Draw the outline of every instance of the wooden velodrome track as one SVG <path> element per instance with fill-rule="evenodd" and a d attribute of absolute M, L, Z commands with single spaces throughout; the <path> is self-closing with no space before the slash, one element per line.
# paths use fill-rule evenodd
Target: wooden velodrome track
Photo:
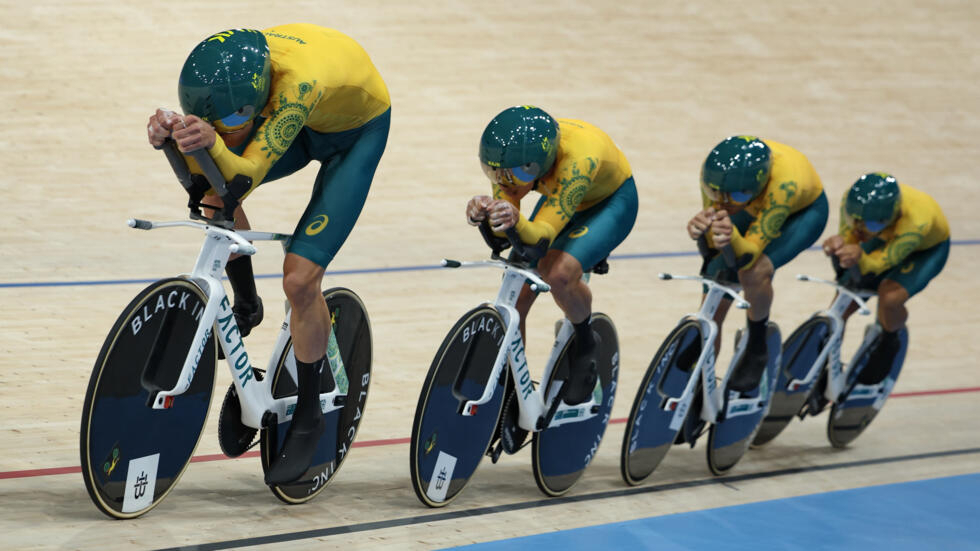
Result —
<path fill-rule="evenodd" d="M 0 1 L 0 103 L 5 107 L 0 133 L 0 448 L 0 548 L 128 549 L 202 545 L 215 542 L 307 548 L 441 547 L 642 517 L 826 491 L 980 471 L 978 291 L 977 145 L 980 141 L 980 4 L 969 0 L 931 2 L 844 0 L 816 3 L 739 2 L 431 1 L 416 5 L 372 0 L 357 2 L 172 2 L 150 5 L 100 1 Z M 618 473 L 623 424 L 612 424 L 594 462 L 568 499 L 546 500 L 533 483 L 528 452 L 483 465 L 460 498 L 443 511 L 423 508 L 410 489 L 407 438 L 424 373 L 446 331 L 462 312 L 494 295 L 499 277 L 489 271 L 371 270 L 434 265 L 442 258 L 480 259 L 488 254 L 477 233 L 463 223 L 464 201 L 488 188 L 476 159 L 476 141 L 488 119 L 505 106 L 526 103 L 594 123 L 611 134 L 630 159 L 640 194 L 640 218 L 605 277 L 594 278 L 595 308 L 611 315 L 619 328 L 622 366 L 614 419 L 626 416 L 641 375 L 658 344 L 682 314 L 697 308 L 695 285 L 656 281 L 657 271 L 694 272 L 699 262 L 694 257 L 651 254 L 694 251 L 682 227 L 698 205 L 698 166 L 711 146 L 728 134 L 753 133 L 793 145 L 810 157 L 824 181 L 832 206 L 827 236 L 836 228 L 842 190 L 865 171 L 884 170 L 936 197 L 951 222 L 955 244 L 944 273 L 911 303 L 911 349 L 894 397 L 865 435 L 844 451 L 831 449 L 824 436 L 826 416 L 794 424 L 770 446 L 749 452 L 728 478 L 712 479 L 704 461 L 704 446 L 674 449 L 644 487 L 628 492 Z M 184 58 L 201 37 L 229 27 L 264 27 L 303 20 L 343 30 L 365 46 L 388 83 L 394 105 L 390 141 L 360 221 L 332 267 L 323 285 L 348 285 L 362 296 L 373 319 L 375 362 L 372 388 L 358 447 L 325 493 L 306 506 L 286 507 L 265 488 L 257 458 L 195 462 L 163 504 L 136 521 L 111 522 L 91 505 L 78 472 L 78 432 L 82 400 L 92 364 L 114 318 L 145 281 L 191 269 L 200 235 L 183 229 L 139 233 L 125 228 L 126 218 L 182 219 L 185 199 L 162 156 L 146 144 L 145 121 L 155 106 L 176 107 L 176 77 Z M 831 299 L 829 291 L 793 281 L 794 273 L 830 274 L 822 254 L 807 251 L 777 275 L 773 316 L 785 334 Z M 303 209 L 316 168 L 259 189 L 246 204 L 255 229 L 289 232 Z M 262 366 L 281 316 L 279 280 L 259 279 L 268 319 L 248 340 L 252 354 Z M 543 296 L 529 320 L 530 360 L 541 366 L 559 310 Z M 281 274 L 279 246 L 265 244 L 255 259 L 257 274 Z M 196 455 L 211 460 L 218 452 L 215 407 Z M 852 352 L 865 320 L 849 326 L 844 354 Z M 215 406 L 231 379 L 220 365 Z M 727 352 L 741 313 L 725 326 Z"/>

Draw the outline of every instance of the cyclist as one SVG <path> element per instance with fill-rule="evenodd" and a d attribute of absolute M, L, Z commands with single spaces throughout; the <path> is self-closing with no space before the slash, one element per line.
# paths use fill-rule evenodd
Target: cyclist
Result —
<path fill-rule="evenodd" d="M 754 389 L 760 381 L 768 360 L 766 328 L 773 296 L 772 278 L 776 269 L 790 261 L 816 241 L 824 230 L 828 216 L 828 204 L 820 178 L 807 158 L 794 148 L 771 140 L 764 140 L 754 136 L 732 136 L 722 141 L 708 154 L 701 171 L 702 210 L 690 220 L 686 229 L 693 240 L 705 234 L 710 247 L 716 250 L 730 244 L 736 255 L 737 274 L 726 274 L 723 256 L 717 253 L 704 266 L 705 273 L 738 282 L 751 305 L 747 313 L 748 341 L 746 351 L 729 380 L 729 389 L 742 392 Z M 724 300 L 714 316 L 719 329 L 731 304 L 731 300 Z"/>
<path fill-rule="evenodd" d="M 486 219 L 496 233 L 514 227 L 523 243 L 536 244 L 543 238 L 550 244 L 547 252 L 536 264 L 539 273 L 550 286 L 555 301 L 575 327 L 576 338 L 569 377 L 562 389 L 564 401 L 572 406 L 589 400 L 597 380 L 595 357 L 599 337 L 590 328 L 592 294 L 582 278 L 584 270 L 590 270 L 626 238 L 634 225 L 638 206 L 636 188 L 627 158 L 607 134 L 589 123 L 571 119 L 556 119 L 533 105 L 507 108 L 492 119 L 482 134 L 479 147 L 480 163 L 492 186 L 492 196 L 478 195 L 469 200 L 466 209 L 467 221 L 474 226 Z M 537 295 L 526 285 L 522 289 L 517 305 L 524 333 L 524 320 Z M 520 214 L 520 200 L 533 190 L 541 195 L 529 219 Z"/>
<path fill-rule="evenodd" d="M 861 384 L 876 384 L 887 376 L 900 346 L 898 331 L 904 327 L 908 316 L 905 303 L 924 288 L 943 269 L 949 253 L 950 243 L 949 225 L 938 203 L 926 193 L 897 182 L 894 176 L 884 173 L 869 173 L 860 177 L 846 192 L 842 202 L 839 234 L 824 240 L 823 249 L 828 256 L 836 255 L 843 270 L 857 265 L 862 275 L 859 287 L 875 289 L 878 297 L 877 320 L 882 332 L 865 368 L 858 376 Z"/>
<path fill-rule="evenodd" d="M 324 271 L 350 233 L 366 199 L 372 179 L 385 147 L 390 123 L 390 101 L 387 87 L 365 51 L 351 38 L 335 30 L 308 24 L 290 24 L 262 30 L 236 29 L 209 36 L 192 50 L 181 71 L 177 90 L 184 116 L 160 109 L 148 119 L 149 142 L 159 148 L 170 135 L 183 153 L 206 147 L 227 181 L 239 173 L 252 178 L 245 196 L 261 184 L 287 176 L 315 160 L 321 162 L 310 201 L 288 243 L 283 270 L 283 288 L 291 307 L 290 324 L 298 377 L 298 400 L 282 449 L 273 459 L 265 481 L 271 485 L 296 481 L 308 468 L 325 423 L 319 406 L 320 374 L 324 368 L 331 316 L 320 292 Z M 262 307 L 255 286 L 250 257 L 242 255 L 228 262 L 226 270 L 235 294 L 234 312 L 242 337 L 262 319 Z M 239 206 L 235 213 L 236 228 L 249 229 L 248 219 Z M 216 195 L 207 195 L 204 202 L 218 209 L 223 203 Z M 187 158 L 193 172 L 201 172 L 195 161 Z"/>

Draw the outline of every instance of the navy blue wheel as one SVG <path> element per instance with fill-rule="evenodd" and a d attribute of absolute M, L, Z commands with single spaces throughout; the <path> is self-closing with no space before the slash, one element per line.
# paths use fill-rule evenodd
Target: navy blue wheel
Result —
<path fill-rule="evenodd" d="M 540 490 L 550 496 L 559 496 L 567 492 L 578 480 L 595 455 L 609 421 L 616 391 L 619 369 L 618 337 L 611 319 L 603 313 L 596 313 L 592 316 L 591 327 L 601 338 L 600 347 L 596 357 L 601 397 L 596 415 L 584 421 L 563 424 L 535 433 L 532 443 L 532 466 L 535 480 Z M 567 343 L 558 360 L 553 373 L 567 371 L 568 351 L 574 339 L 574 335 Z"/>
<path fill-rule="evenodd" d="M 684 320 L 670 333 L 653 358 L 644 376 L 627 419 L 621 453 L 621 475 L 630 486 L 639 484 L 652 473 L 660 463 L 675 440 L 688 415 L 698 416 L 700 412 L 690 408 L 688 412 L 668 411 L 664 409 L 669 399 L 681 397 L 691 377 L 702 347 L 702 332 L 700 322 L 690 318 Z"/>
<path fill-rule="evenodd" d="M 859 356 L 855 357 L 846 376 L 845 394 L 835 401 L 828 419 L 827 438 L 836 449 L 845 447 L 858 437 L 867 427 L 880 411 L 891 392 L 903 366 L 908 346 L 908 329 L 904 328 L 899 331 L 900 347 L 886 376 L 879 383 L 872 385 L 859 385 L 857 380 L 860 373 L 866 366 L 872 351 L 877 343 L 862 347 Z"/>
<path fill-rule="evenodd" d="M 155 282 L 144 289 L 132 300 L 117 319 L 103 345 L 92 372 L 83 405 L 80 435 L 81 470 L 88 494 L 98 509 L 110 517 L 122 519 L 137 517 L 152 509 L 168 495 L 188 465 L 199 441 L 210 406 L 215 377 L 217 345 L 214 335 L 209 333 L 202 343 L 193 342 L 197 326 L 207 302 L 205 294 L 194 281 L 184 278 L 173 278 Z M 174 398 L 167 409 L 152 409 L 148 403 L 158 390 L 168 390 L 176 385 L 186 357 L 190 350 L 200 350 L 200 355 L 189 390 Z"/>
<path fill-rule="evenodd" d="M 490 380 L 498 352 L 503 345 L 506 327 L 499 312 L 489 305 L 483 305 L 470 311 L 460 318 L 442 342 L 425 378 L 415 413 L 410 444 L 410 468 L 413 487 L 420 501 L 429 507 L 443 507 L 457 497 L 474 473 L 490 444 L 503 408 L 508 370 L 506 365 L 494 382 Z M 478 406 L 472 415 L 462 416 L 462 409 L 467 401 L 479 399 L 489 381 L 495 388 L 489 402 Z"/>
<path fill-rule="evenodd" d="M 341 389 L 347 388 L 346 402 L 343 407 L 325 415 L 326 430 L 319 440 L 310 468 L 297 480 L 288 484 L 272 485 L 270 489 L 276 497 L 289 504 L 304 503 L 316 497 L 334 477 L 350 453 L 365 408 L 370 382 L 373 347 L 370 323 L 364 303 L 353 291 L 343 288 L 333 288 L 322 292 L 331 316 L 331 325 L 334 332 L 345 371 L 337 382 Z M 263 470 L 267 472 L 271 459 L 281 448 L 291 421 L 284 421 L 271 428 L 262 430 L 260 438 Z M 295 383 L 285 367 L 286 360 L 292 355 L 291 339 L 284 348 L 273 376 L 272 391 L 274 399 L 296 395 L 297 390 Z M 325 372 L 321 379 L 321 392 L 328 392 L 331 388 L 329 376 Z"/>
<path fill-rule="evenodd" d="M 828 341 L 832 328 L 830 319 L 825 316 L 817 315 L 806 321 L 797 328 L 783 344 L 781 366 L 775 387 L 770 409 L 752 443 L 753 447 L 766 444 L 780 434 L 795 416 L 799 413 L 818 378 L 805 385 L 789 388 L 789 384 L 793 379 L 800 380 L 805 377 Z"/>
<path fill-rule="evenodd" d="M 741 393 L 741 398 L 755 398 L 760 409 L 752 413 L 740 414 L 736 411 L 729 412 L 728 416 L 710 426 L 708 439 L 707 458 L 709 468 L 714 475 L 722 475 L 731 469 L 744 455 L 754 438 L 769 408 L 774 384 L 780 366 L 781 344 L 781 336 L 777 324 L 769 322 L 767 328 L 767 346 L 769 353 L 767 368 L 757 388 L 750 391 Z M 735 394 L 727 390 L 730 396 Z"/>

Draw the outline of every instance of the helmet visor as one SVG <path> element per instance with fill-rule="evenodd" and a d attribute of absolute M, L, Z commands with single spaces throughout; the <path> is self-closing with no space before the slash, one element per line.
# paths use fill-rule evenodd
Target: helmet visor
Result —
<path fill-rule="evenodd" d="M 493 167 L 485 163 L 480 163 L 485 174 L 491 182 L 503 187 L 518 187 L 530 184 L 535 180 L 535 177 L 527 171 L 526 167 L 504 168 Z"/>
<path fill-rule="evenodd" d="M 702 181 L 701 187 L 706 197 L 714 203 L 723 204 L 745 204 L 751 201 L 754 197 L 754 192 L 748 190 L 725 192 L 714 188 Z"/>
<path fill-rule="evenodd" d="M 227 128 L 234 128 L 244 124 L 251 118 L 240 111 L 237 111 L 217 121 Z"/>
<path fill-rule="evenodd" d="M 889 226 L 892 220 L 863 220 L 849 213 L 845 213 L 846 221 L 849 226 L 856 229 L 864 231 L 871 234 L 878 234 Z"/>

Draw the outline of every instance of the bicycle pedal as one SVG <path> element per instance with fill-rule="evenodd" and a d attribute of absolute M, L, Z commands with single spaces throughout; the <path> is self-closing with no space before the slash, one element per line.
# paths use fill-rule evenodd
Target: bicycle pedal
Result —
<path fill-rule="evenodd" d="M 491 445 L 485 454 L 490 458 L 492 463 L 495 464 L 497 463 L 503 451 L 503 445 L 498 441 L 495 445 Z"/>
<path fill-rule="evenodd" d="M 346 405 L 347 399 L 347 398 L 348 397 L 339 395 L 334 398 L 333 402 L 334 406 L 338 407 L 342 407 Z"/>

